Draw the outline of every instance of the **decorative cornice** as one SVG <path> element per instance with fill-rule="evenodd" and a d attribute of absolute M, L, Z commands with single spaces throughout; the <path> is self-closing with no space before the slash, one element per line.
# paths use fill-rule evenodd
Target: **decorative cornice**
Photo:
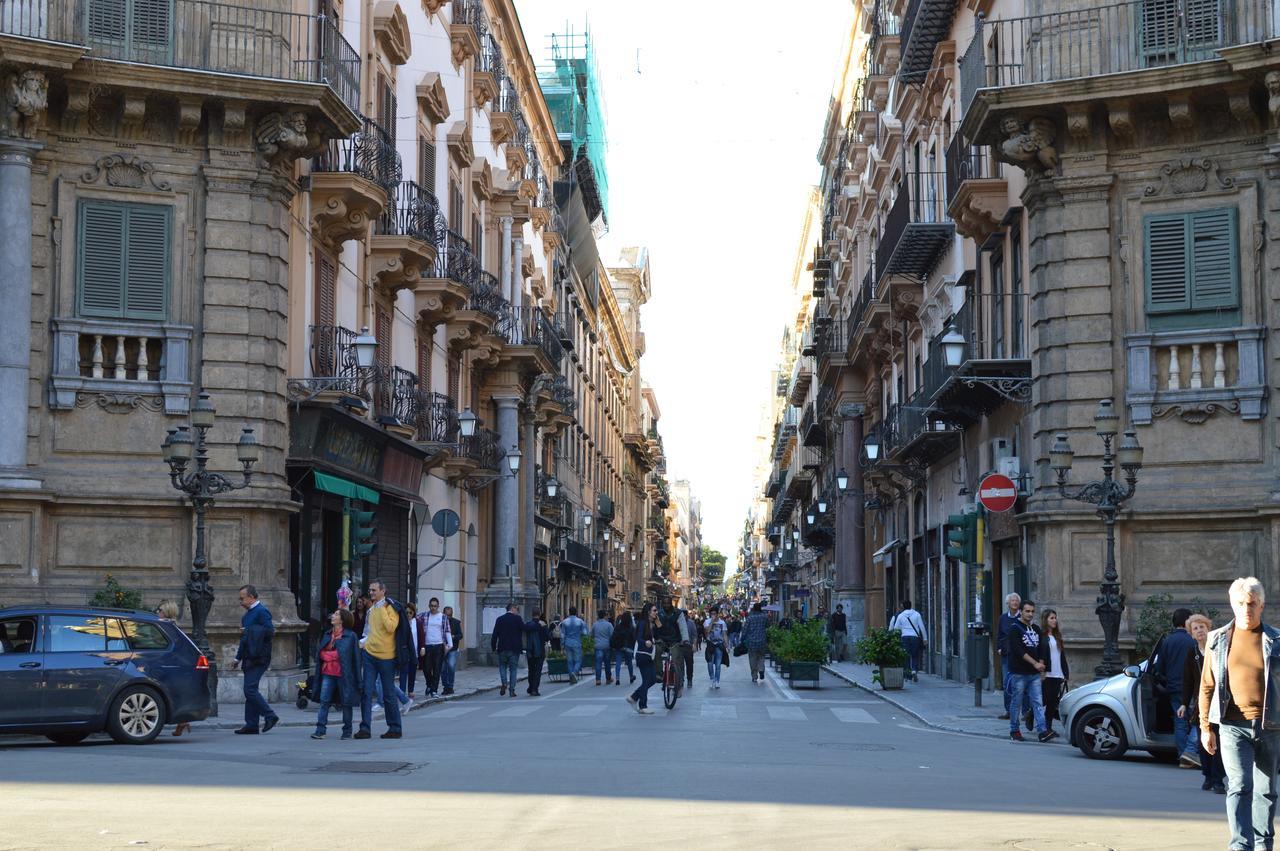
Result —
<path fill-rule="evenodd" d="M 397 66 L 406 64 L 412 51 L 411 37 L 406 15 L 395 0 L 381 0 L 374 9 L 373 14 L 374 35 L 379 46 L 390 63 Z"/>
<path fill-rule="evenodd" d="M 430 125 L 441 125 L 448 118 L 450 111 L 445 88 L 441 80 L 440 74 L 436 72 L 427 72 L 416 87 L 416 94 L 420 109 Z"/>
<path fill-rule="evenodd" d="M 157 178 L 154 165 L 136 156 L 108 155 L 98 159 L 90 170 L 83 172 L 79 178 L 82 183 L 95 183 L 104 178 L 107 184 L 113 187 L 137 189 L 142 188 L 146 184 L 158 191 L 168 192 L 172 190 L 172 185 L 167 181 Z"/>

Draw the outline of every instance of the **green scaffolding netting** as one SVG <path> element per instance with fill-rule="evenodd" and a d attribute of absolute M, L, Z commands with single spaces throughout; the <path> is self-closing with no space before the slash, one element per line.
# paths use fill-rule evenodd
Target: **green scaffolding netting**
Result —
<path fill-rule="evenodd" d="M 606 163 L 607 142 L 601 81 L 589 33 L 566 28 L 566 32 L 551 34 L 548 59 L 538 70 L 539 83 L 562 144 L 566 145 L 573 160 L 589 206 L 599 207 L 589 212 L 608 221 L 608 183 Z"/>

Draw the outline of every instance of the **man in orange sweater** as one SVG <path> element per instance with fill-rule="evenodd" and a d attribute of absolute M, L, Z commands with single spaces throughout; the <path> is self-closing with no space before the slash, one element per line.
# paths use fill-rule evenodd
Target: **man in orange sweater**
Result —
<path fill-rule="evenodd" d="M 383 702 L 388 729 L 380 738 L 397 740 L 402 734 L 400 705 L 396 698 L 396 633 L 400 618 L 386 596 L 386 588 L 380 580 L 372 580 L 369 586 L 369 592 L 374 604 L 367 614 L 366 635 L 361 639 L 363 678 L 360 727 L 355 739 L 367 739 L 371 737 L 372 704 L 377 681 L 381 679 L 383 694 L 388 698 Z"/>

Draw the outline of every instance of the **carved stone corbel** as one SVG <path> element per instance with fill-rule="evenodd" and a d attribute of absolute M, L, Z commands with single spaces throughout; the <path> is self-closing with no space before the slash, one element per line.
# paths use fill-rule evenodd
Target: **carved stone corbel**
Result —
<path fill-rule="evenodd" d="M 91 99 L 91 86 L 87 81 L 67 79 L 67 100 L 61 118 L 61 128 L 64 133 L 73 134 L 84 133 L 88 128 L 88 121 Z"/>
<path fill-rule="evenodd" d="M 120 117 L 120 132 L 126 139 L 139 139 L 143 137 L 145 128 L 147 105 L 145 95 L 128 92 L 123 96 Z"/>
<path fill-rule="evenodd" d="M 48 101 L 48 80 L 42 72 L 31 69 L 25 71 L 8 73 L 0 82 L 0 135 L 34 140 L 42 128 Z"/>
<path fill-rule="evenodd" d="M 264 115 L 258 122 L 255 134 L 256 148 L 268 166 L 279 168 L 290 168 L 293 161 L 319 148 L 319 136 L 313 131 L 309 131 L 306 113 L 299 111 L 286 113 L 275 112 Z"/>
<path fill-rule="evenodd" d="M 179 103 L 178 126 L 178 143 L 183 146 L 195 146 L 202 115 L 202 101 L 197 99 L 182 99 Z"/>
<path fill-rule="evenodd" d="M 370 255 L 369 261 L 372 274 L 372 283 L 379 289 L 393 296 L 403 289 L 412 289 L 422 277 L 423 269 L 418 263 L 406 262 L 404 253 L 395 254 L 375 252 Z"/>
<path fill-rule="evenodd" d="M 1067 109 L 1067 131 L 1079 147 L 1089 144 L 1092 135 L 1091 114 L 1090 105 L 1073 105 Z"/>
<path fill-rule="evenodd" d="M 1270 118 L 1270 127 L 1275 128 L 1280 128 L 1280 71 L 1272 70 L 1265 75 L 1264 81 L 1268 94 L 1268 111 Z"/>
<path fill-rule="evenodd" d="M 1135 135 L 1135 129 L 1132 117 L 1130 100 L 1125 99 L 1107 101 L 1108 119 L 1111 130 L 1117 137 L 1126 142 L 1132 142 Z"/>
<path fill-rule="evenodd" d="M 1001 121 L 1001 130 L 1004 140 L 994 148 L 998 159 L 1020 167 L 1031 177 L 1054 174 L 1058 166 L 1058 155 L 1053 143 L 1056 137 L 1056 127 L 1051 119 L 1039 116 L 1031 118 L 1025 125 L 1015 116 L 1007 115 Z"/>
<path fill-rule="evenodd" d="M 1252 134 L 1259 131 L 1259 120 L 1253 106 L 1249 83 L 1232 85 L 1227 88 L 1228 106 L 1231 113 L 1236 122 L 1248 133 Z"/>
<path fill-rule="evenodd" d="M 229 101 L 224 103 L 223 117 L 220 130 L 220 146 L 226 148 L 243 148 L 248 142 L 248 129 L 245 103 L 237 101 Z"/>
<path fill-rule="evenodd" d="M 1168 116 L 1176 132 L 1185 138 L 1192 130 L 1195 120 L 1193 105 L 1188 94 L 1184 93 L 1173 93 L 1168 96 L 1167 105 Z"/>

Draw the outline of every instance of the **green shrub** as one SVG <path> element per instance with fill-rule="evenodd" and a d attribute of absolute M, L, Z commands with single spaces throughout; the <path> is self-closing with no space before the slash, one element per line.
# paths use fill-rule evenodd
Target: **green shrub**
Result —
<path fill-rule="evenodd" d="M 859 663 L 874 665 L 878 667 L 904 667 L 908 659 L 908 655 L 902 644 L 900 631 L 881 628 L 869 629 L 865 636 L 855 642 L 855 658 Z"/>
<path fill-rule="evenodd" d="M 590 634 L 585 634 L 581 641 L 584 661 L 588 659 L 594 659 L 595 645 L 594 637 Z"/>
<path fill-rule="evenodd" d="M 1160 639 L 1172 629 L 1172 612 L 1177 607 L 1171 594 L 1166 593 L 1147 597 L 1139 614 L 1135 632 L 1135 651 L 1137 658 L 1142 659 L 1149 657 Z M 1186 605 L 1192 612 L 1204 615 L 1218 626 L 1219 610 L 1207 606 L 1201 598 L 1195 596 Z"/>
<path fill-rule="evenodd" d="M 562 661 L 568 659 L 564 651 L 550 650 L 546 656 L 549 661 L 560 660 Z"/>
<path fill-rule="evenodd" d="M 104 587 L 95 592 L 89 601 L 89 605 L 97 607 L 138 610 L 143 608 L 143 597 L 140 591 L 123 588 L 111 573 L 107 573 L 105 579 Z"/>
<path fill-rule="evenodd" d="M 779 657 L 784 662 L 813 662 L 822 663 L 827 660 L 829 649 L 828 642 L 823 630 L 823 623 L 814 619 L 803 624 L 794 626 L 791 630 L 784 631 Z"/>

